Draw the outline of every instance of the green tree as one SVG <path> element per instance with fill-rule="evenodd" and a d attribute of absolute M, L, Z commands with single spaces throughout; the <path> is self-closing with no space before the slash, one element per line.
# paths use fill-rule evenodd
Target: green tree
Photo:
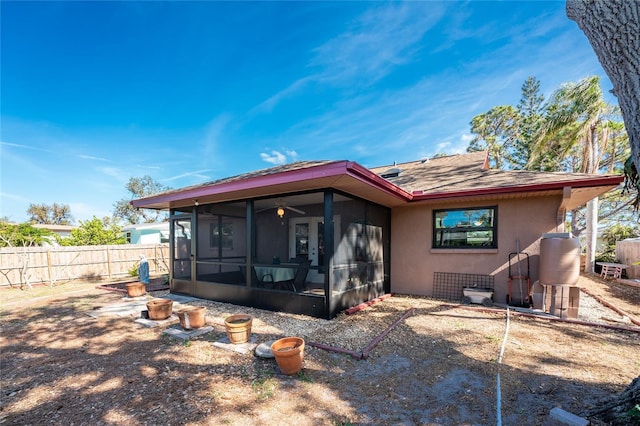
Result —
<path fill-rule="evenodd" d="M 123 235 L 122 230 L 117 224 L 106 217 L 101 220 L 95 216 L 90 220 L 84 221 L 80 221 L 80 226 L 72 230 L 68 238 L 59 239 L 59 244 L 67 246 L 107 245 L 122 244 L 126 244 L 126 237 Z"/>
<path fill-rule="evenodd" d="M 640 86 L 637 79 L 640 74 L 640 38 L 637 33 L 640 26 L 640 2 L 624 0 L 596 1 L 592 0 L 566 0 L 566 10 L 568 18 L 576 22 L 588 39 L 604 69 L 614 86 L 613 93 L 617 96 L 632 150 L 625 169 L 625 189 L 635 196 L 634 206 L 637 211 L 640 207 L 640 178 L 638 174 L 640 170 L 640 118 Z"/>
<path fill-rule="evenodd" d="M 598 260 L 606 262 L 613 262 L 617 260 L 615 256 L 615 248 L 616 242 L 629 238 L 640 237 L 640 232 L 636 227 L 619 224 L 615 224 L 604 230 L 602 235 L 605 245 L 601 253 L 598 254 Z"/>
<path fill-rule="evenodd" d="M 146 175 L 140 178 L 132 177 L 125 186 L 131 197 L 122 199 L 114 204 L 114 217 L 125 221 L 131 224 L 161 222 L 167 220 L 167 214 L 161 211 L 148 209 L 137 209 L 132 206 L 130 202 L 134 199 L 146 197 L 160 193 L 172 188 L 165 186 L 154 180 L 150 176 Z"/>
<path fill-rule="evenodd" d="M 11 224 L 6 221 L 0 221 L 0 247 L 18 247 L 39 246 L 48 241 L 54 238 L 54 233 L 48 230 L 33 227 L 30 223 L 15 224 Z"/>
<path fill-rule="evenodd" d="M 54 203 L 49 205 L 43 203 L 41 204 L 30 204 L 27 212 L 30 216 L 30 221 L 34 223 L 41 224 L 69 225 L 72 223 L 73 217 L 71 216 L 70 207 L 65 204 Z"/>
<path fill-rule="evenodd" d="M 467 149 L 468 152 L 488 150 L 490 168 L 500 169 L 504 168 L 512 164 L 511 157 L 511 153 L 517 140 L 520 121 L 520 117 L 516 109 L 509 105 L 504 106 L 498 106 L 493 108 L 487 112 L 474 117 L 471 122 L 471 132 L 475 134 L 474 138 Z"/>
<path fill-rule="evenodd" d="M 540 92 L 540 81 L 530 75 L 521 87 L 521 98 L 517 108 L 518 113 L 520 117 L 518 130 L 519 138 L 518 143 L 515 143 L 513 157 L 514 169 L 525 169 L 531 156 L 535 141 L 535 136 L 538 132 L 543 121 L 544 103 L 544 97 Z M 530 167 L 530 170 L 544 170 L 543 163 L 544 165 L 547 156 L 542 156 L 539 160 Z"/>

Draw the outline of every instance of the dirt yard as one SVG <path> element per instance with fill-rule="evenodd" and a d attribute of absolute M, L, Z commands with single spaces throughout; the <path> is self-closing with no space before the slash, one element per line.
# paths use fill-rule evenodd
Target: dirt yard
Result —
<path fill-rule="evenodd" d="M 119 425 L 283 424 L 314 425 L 494 425 L 499 414 L 504 425 L 555 425 L 549 414 L 555 406 L 581 416 L 623 390 L 640 372 L 640 327 L 630 324 L 612 324 L 628 331 L 511 315 L 501 365 L 499 361 L 507 324 L 506 311 L 464 308 L 425 298 L 394 296 L 353 315 L 342 315 L 331 321 L 246 308 L 208 301 L 195 301 L 190 304 L 208 306 L 208 322 L 215 330 L 198 338 L 184 341 L 164 334 L 162 328 L 148 328 L 134 322 L 135 317 L 88 316 L 101 307 L 122 303 L 122 294 L 96 289 L 94 284 L 75 284 L 49 289 L 0 291 L 2 302 L 0 341 L 2 351 L 0 424 Z M 212 345 L 224 337 L 223 317 L 238 312 L 254 315 L 253 334 L 258 343 L 296 334 L 307 341 L 303 370 L 295 376 L 282 376 L 274 360 L 234 352 Z M 640 288 L 623 288 L 595 277 L 582 277 L 580 284 L 640 319 Z M 367 359 L 359 360 L 347 354 L 319 349 L 313 343 L 359 352 L 386 330 L 390 331 L 371 350 Z M 501 382 L 499 411 L 496 382 L 499 373 Z M 590 418 L 594 424 L 604 424 L 600 419 Z"/>

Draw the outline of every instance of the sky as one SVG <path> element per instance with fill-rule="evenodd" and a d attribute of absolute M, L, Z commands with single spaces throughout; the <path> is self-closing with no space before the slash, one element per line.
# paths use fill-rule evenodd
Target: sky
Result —
<path fill-rule="evenodd" d="M 287 2 L 114 2 L 4 2 L 0 2 L 0 217 L 15 222 L 27 221 L 29 204 L 67 204 L 75 223 L 112 215 L 116 201 L 131 198 L 125 187 L 130 178 L 148 176 L 168 187 L 179 188 L 299 160 L 351 160 L 369 168 L 465 151 L 472 138 L 469 124 L 473 117 L 499 105 L 518 105 L 523 82 L 530 76 L 536 77 L 546 98 L 563 83 L 598 74 L 606 101 L 616 104 L 610 82 L 582 31 L 566 17 L 564 1 Z"/>

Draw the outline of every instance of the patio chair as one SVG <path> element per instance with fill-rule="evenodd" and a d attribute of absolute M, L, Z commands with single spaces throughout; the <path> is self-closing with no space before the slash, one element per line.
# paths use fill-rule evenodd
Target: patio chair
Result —
<path fill-rule="evenodd" d="M 299 266 L 297 268 L 293 279 L 284 281 L 274 282 L 274 287 L 277 288 L 289 290 L 296 292 L 300 292 L 306 289 L 306 280 L 311 262 L 308 260 L 300 260 Z"/>
<path fill-rule="evenodd" d="M 251 267 L 251 275 L 252 273 L 251 279 L 254 286 L 259 287 L 265 287 L 265 283 L 273 283 L 273 276 L 270 274 L 263 275 L 262 279 L 259 278 L 254 267 Z M 240 265 L 239 267 L 242 274 L 245 279 L 245 282 L 247 282 L 246 266 Z"/>

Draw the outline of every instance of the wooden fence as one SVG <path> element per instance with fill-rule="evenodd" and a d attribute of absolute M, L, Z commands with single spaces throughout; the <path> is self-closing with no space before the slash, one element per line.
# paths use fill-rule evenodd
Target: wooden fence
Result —
<path fill-rule="evenodd" d="M 616 255 L 616 259 L 620 262 L 629 266 L 626 270 L 627 277 L 631 279 L 640 279 L 640 264 L 633 265 L 637 262 L 640 262 L 640 238 L 636 238 L 619 241 L 617 241 L 615 251 Z"/>
<path fill-rule="evenodd" d="M 62 282 L 76 280 L 91 280 L 114 279 L 130 276 L 130 271 L 137 270 L 141 256 L 145 257 L 149 263 L 149 270 L 151 275 L 168 273 L 169 265 L 169 244 L 141 244 L 86 246 L 54 247 L 14 247 L 0 248 L 0 287 L 13 286 L 19 287 L 36 283 L 44 283 L 52 286 L 57 282 Z"/>

